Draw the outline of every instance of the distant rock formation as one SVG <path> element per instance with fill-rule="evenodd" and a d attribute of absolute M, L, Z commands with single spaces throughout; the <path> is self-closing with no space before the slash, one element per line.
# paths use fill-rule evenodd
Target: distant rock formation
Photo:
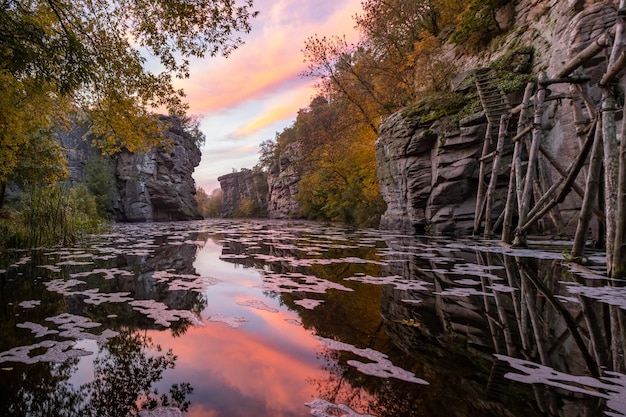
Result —
<path fill-rule="evenodd" d="M 185 132 L 179 120 L 171 117 L 161 116 L 162 120 L 171 123 L 167 136 L 173 143 L 170 149 L 153 148 L 149 153 L 121 152 L 115 156 L 115 185 L 112 195 L 112 206 L 115 219 L 119 221 L 141 222 L 151 221 L 189 220 L 201 218 L 195 198 L 195 182 L 192 176 L 195 167 L 199 165 L 201 158 L 201 152 L 189 134 Z"/>
<path fill-rule="evenodd" d="M 220 217 L 267 217 L 268 205 L 268 185 L 267 174 L 262 171 L 244 169 L 238 172 L 235 172 L 218 177 L 218 180 L 223 193 L 220 211 Z"/>
<path fill-rule="evenodd" d="M 270 169 L 268 177 L 269 190 L 268 213 L 268 217 L 274 219 L 279 219 L 292 218 L 297 216 L 300 210 L 300 206 L 298 202 L 295 198 L 298 192 L 297 186 L 301 176 L 296 162 L 300 159 L 299 150 L 296 141 L 285 146 L 277 160 L 279 162 Z"/>

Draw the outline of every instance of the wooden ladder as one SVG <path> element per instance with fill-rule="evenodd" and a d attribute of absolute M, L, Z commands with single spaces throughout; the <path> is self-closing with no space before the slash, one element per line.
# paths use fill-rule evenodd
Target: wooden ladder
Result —
<path fill-rule="evenodd" d="M 474 234 L 478 233 L 483 217 L 485 220 L 484 234 L 488 238 L 491 234 L 492 204 L 501 157 L 511 112 L 511 107 L 504 93 L 495 86 L 496 77 L 490 68 L 479 68 L 474 71 L 476 88 L 488 122 L 483 145 L 482 154 L 480 159 L 479 180 L 477 193 L 474 226 Z M 493 159 L 490 180 L 487 184 L 487 161 Z M 491 150 L 494 136 L 498 138 L 495 150 Z"/>

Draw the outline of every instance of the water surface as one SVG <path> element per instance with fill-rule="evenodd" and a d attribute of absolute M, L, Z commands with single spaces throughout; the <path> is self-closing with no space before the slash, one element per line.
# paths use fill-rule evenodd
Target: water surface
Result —
<path fill-rule="evenodd" d="M 106 235 L 90 237 L 77 248 L 6 252 L 0 258 L 0 416 L 122 416 L 126 415 L 253 416 L 558 416 L 626 416 L 626 380 L 624 361 L 626 292 L 623 282 L 604 279 L 601 254 L 589 257 L 598 267 L 580 268 L 565 264 L 561 252 L 567 242 L 533 242 L 533 250 L 505 249 L 496 242 L 415 237 L 372 230 L 357 230 L 311 222 L 217 221 L 119 225 Z"/>

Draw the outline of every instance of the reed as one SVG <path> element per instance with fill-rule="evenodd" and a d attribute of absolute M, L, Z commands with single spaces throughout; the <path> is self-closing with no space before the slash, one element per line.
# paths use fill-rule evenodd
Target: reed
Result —
<path fill-rule="evenodd" d="M 64 184 L 59 183 L 36 187 L 32 187 L 23 194 L 21 210 L 0 221 L 0 247 L 10 247 L 29 248 L 45 246 L 69 246 L 75 244 L 84 233 L 94 233 L 104 229 L 105 223 L 98 215 L 95 199 L 84 186 L 71 188 Z"/>

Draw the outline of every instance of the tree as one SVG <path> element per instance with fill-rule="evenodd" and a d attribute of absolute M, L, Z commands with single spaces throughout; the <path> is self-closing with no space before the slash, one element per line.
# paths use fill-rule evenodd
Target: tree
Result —
<path fill-rule="evenodd" d="M 276 133 L 276 139 L 269 139 L 261 142 L 259 146 L 259 160 L 255 168 L 262 170 L 269 171 L 276 162 L 278 155 L 279 151 L 278 146 L 278 140 L 280 134 Z"/>
<path fill-rule="evenodd" d="M 222 54 L 227 56 L 244 42 L 238 34 L 250 32 L 250 20 L 257 15 L 250 0 L 195 0 L 114 0 L 102 1 L 80 0 L 0 0 L 0 114 L 0 160 L 4 161 L 0 173 L 0 184 L 5 185 L 14 179 L 19 159 L 18 152 L 34 136 L 49 132 L 52 125 L 59 125 L 57 116 L 77 108 L 83 110 L 96 141 L 104 153 L 115 153 L 123 148 L 134 151 L 167 144 L 164 129 L 154 111 L 165 111 L 185 119 L 187 105 L 183 102 L 184 92 L 174 88 L 174 79 L 189 77 L 190 59 Z"/>
<path fill-rule="evenodd" d="M 205 218 L 219 217 L 223 192 L 220 188 L 213 189 L 210 195 L 202 188 L 197 188 L 195 196 L 198 206 L 198 208 L 202 216 Z"/>

